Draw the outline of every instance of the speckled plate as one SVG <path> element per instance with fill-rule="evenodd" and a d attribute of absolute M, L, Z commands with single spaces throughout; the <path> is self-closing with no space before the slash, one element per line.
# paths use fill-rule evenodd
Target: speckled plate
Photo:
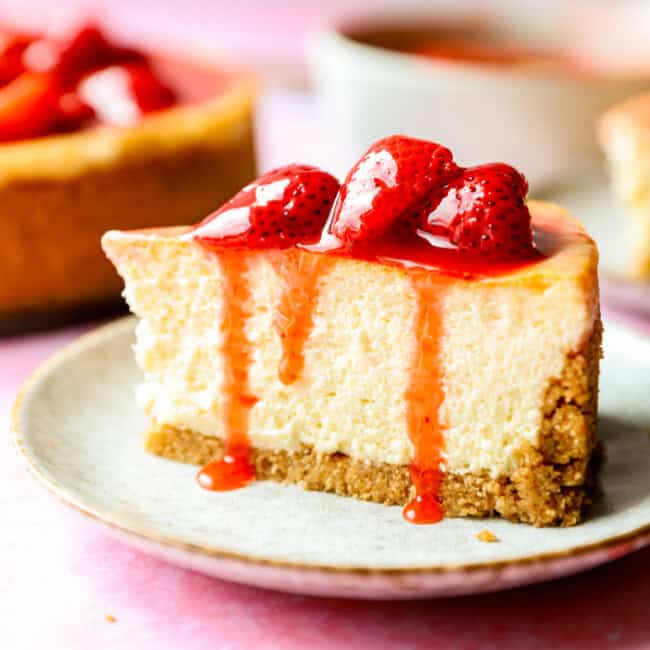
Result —
<path fill-rule="evenodd" d="M 14 408 L 13 429 L 17 448 L 35 477 L 58 498 L 107 527 L 112 533 L 142 550 L 186 567 L 229 580 L 298 593 L 376 599 L 447 596 L 495 590 L 548 579 L 583 570 L 635 550 L 650 542 L 650 342 L 612 325 L 607 328 L 602 387 L 602 433 L 610 451 L 603 475 L 604 493 L 587 522 L 569 529 L 539 529 L 498 520 L 448 519 L 434 526 L 412 526 L 403 521 L 399 509 L 262 482 L 234 492 L 212 493 L 200 489 L 194 480 L 195 468 L 144 454 L 139 433 L 147 426 L 132 397 L 139 375 L 132 358 L 133 320 L 125 318 L 80 339 L 44 365 L 25 386 Z M 483 543 L 475 535 L 486 527 L 501 540 L 496 543 Z"/>
<path fill-rule="evenodd" d="M 568 208 L 573 215 L 582 222 L 598 244 L 600 256 L 601 296 L 604 303 L 650 317 L 650 283 L 631 280 L 626 277 L 626 267 L 630 258 L 631 243 L 628 238 L 630 234 L 624 225 L 627 219 L 622 202 L 612 193 L 610 181 L 602 171 L 586 175 L 582 180 L 544 195 L 544 199 L 558 203 Z"/>

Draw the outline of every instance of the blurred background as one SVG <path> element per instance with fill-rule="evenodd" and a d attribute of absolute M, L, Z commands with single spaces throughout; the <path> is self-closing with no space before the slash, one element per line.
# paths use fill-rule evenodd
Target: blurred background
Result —
<path fill-rule="evenodd" d="M 221 0 L 68 0 L 63 3 L 44 0 L 1 0 L 0 11 L 5 21 L 29 27 L 56 29 L 71 23 L 76 24 L 81 16 L 96 18 L 106 27 L 138 42 L 203 49 L 259 66 L 273 77 L 285 75 L 294 79 L 304 78 L 306 56 L 310 33 L 325 24 L 358 17 L 417 12 L 435 17 L 460 15 L 467 17 L 499 13 L 513 23 L 545 31 L 559 40 L 572 30 L 576 39 L 584 40 L 597 39 L 613 53 L 647 51 L 650 14 L 646 0 L 287 0 L 240 0 L 233 2 Z"/>
<path fill-rule="evenodd" d="M 135 187 L 127 158 L 117 158 L 100 191 L 101 203 L 81 188 L 93 183 L 84 172 L 62 184 L 54 180 L 39 194 L 21 195 L 20 211 L 3 198 L 5 217 L 15 232 L 13 241 L 5 236 L 14 264 L 2 272 L 11 281 L 5 285 L 5 312 L 20 316 L 18 329 L 11 324 L 3 331 L 22 331 L 23 315 L 44 314 L 47 327 L 55 324 L 50 309 L 92 308 L 100 303 L 121 306 L 118 279 L 99 248 L 99 236 L 110 227 L 125 229 L 197 222 L 253 177 L 255 164 L 258 172 L 291 162 L 314 163 L 342 177 L 372 142 L 395 132 L 431 140 L 447 145 L 462 166 L 498 160 L 518 167 L 529 180 L 531 196 L 562 203 L 584 224 L 600 246 L 603 300 L 650 317 L 650 205 L 630 208 L 630 195 L 644 194 L 644 178 L 631 181 L 645 165 L 638 140 L 630 139 L 626 150 L 639 155 L 611 178 L 612 157 L 621 152 L 599 127 L 606 111 L 650 89 L 650 2 L 639 0 L 265 0 L 149 0 L 70 0 L 60 3 L 32 0 L 0 0 L 0 20 L 8 32 L 44 33 L 56 43 L 66 43 L 83 25 L 98 24 L 112 42 L 183 63 L 199 61 L 236 80 L 247 79 L 250 72 L 259 82 L 252 113 L 254 151 L 250 137 L 251 101 L 239 123 L 248 134 L 238 153 L 220 151 L 217 137 L 211 143 L 213 159 L 203 161 L 201 174 L 192 174 L 180 155 L 169 153 L 162 142 L 176 133 L 159 113 L 128 126 L 150 128 L 157 143 L 140 151 L 155 165 L 163 159 L 166 171 L 155 172 L 141 164 L 142 184 L 152 191 L 146 198 Z M 60 246 L 52 245 L 46 213 L 54 208 L 78 236 L 76 252 L 68 235 Z M 120 102 L 114 88 L 101 96 L 98 115 L 111 113 Z M 76 134 L 41 133 L 43 149 Z M 50 262 L 46 273 L 29 278 L 34 256 Z M 83 125 L 89 143 L 81 151 L 91 157 L 96 148 L 91 128 L 102 121 Z M 54 194 L 67 197 L 65 209 L 44 207 Z M 60 287 L 78 289 L 78 295 L 55 298 Z M 183 123 L 196 124 L 191 106 Z M 203 155 L 187 142 L 186 155 Z M 79 194 L 89 197 L 87 207 L 75 201 Z M 84 242 L 75 220 L 84 221 Z M 41 250 L 34 247 L 35 235 L 40 235 Z M 191 85 L 190 74 L 178 87 Z"/>
<path fill-rule="evenodd" d="M 254 138 L 258 172 L 290 162 L 310 162 L 342 176 L 371 142 L 395 132 L 437 141 L 453 150 L 456 161 L 468 165 L 497 160 L 517 166 L 529 179 L 531 195 L 564 204 L 584 222 L 599 244 L 608 281 L 603 283 L 605 295 L 650 314 L 647 277 L 629 289 L 633 231 L 623 227 L 625 209 L 618 194 L 612 192 L 596 130 L 604 110 L 650 88 L 650 3 L 643 0 L 344 0 L 317 1 L 275 0 L 153 0 L 70 0 L 62 2 L 0 0 L 0 18 L 10 30 L 44 32 L 65 41 L 80 25 L 95 23 L 115 42 L 129 44 L 146 51 L 211 62 L 221 70 L 253 71 L 261 82 L 254 105 Z M 97 242 L 102 227 L 139 227 L 200 220 L 207 205 L 216 207 L 233 188 L 217 176 L 211 184 L 221 192 L 190 215 L 170 213 L 166 221 L 112 223 L 109 216 L 125 210 L 118 202 L 107 208 L 104 222 L 98 219 L 88 244 L 102 258 Z M 643 251 L 644 263 L 650 278 L 650 252 Z M 650 226 L 642 233 L 650 251 Z M 103 273 L 115 275 L 102 260 Z M 77 272 L 65 271 L 66 279 Z"/>
<path fill-rule="evenodd" d="M 327 164 L 340 172 L 360 148 L 357 142 L 347 149 L 340 133 L 334 142 L 323 136 L 322 126 L 330 127 L 331 119 L 316 123 L 324 114 L 311 101 L 310 91 L 317 85 L 330 102 L 333 91 L 317 73 L 319 69 L 314 60 L 323 49 L 319 48 L 317 35 L 330 26 L 386 24 L 396 17 L 409 23 L 434 25 L 451 21 L 466 23 L 493 23 L 520 42 L 540 44 L 549 48 L 573 49 L 594 64 L 616 70 L 619 76 L 623 68 L 637 72 L 650 60 L 650 4 L 642 0 L 309 0 L 240 0 L 233 2 L 218 0 L 70 0 L 60 3 L 37 0 L 3 0 L 0 4 L 0 15 L 8 24 L 62 33 L 85 18 L 98 22 L 111 34 L 140 46 L 202 55 L 255 69 L 268 84 L 259 104 L 260 123 L 264 126 L 259 135 L 261 167 L 298 159 Z M 403 131 L 410 130 L 407 116 L 399 116 Z M 285 128 L 293 135 L 285 140 Z M 571 116 L 574 121 L 581 118 L 579 113 Z"/>

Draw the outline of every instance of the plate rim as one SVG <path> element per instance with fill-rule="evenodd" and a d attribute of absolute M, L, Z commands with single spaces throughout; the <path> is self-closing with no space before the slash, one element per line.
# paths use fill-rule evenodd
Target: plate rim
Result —
<path fill-rule="evenodd" d="M 192 555 L 253 566 L 343 575 L 370 576 L 385 576 L 436 575 L 456 573 L 466 574 L 543 564 L 557 560 L 589 556 L 593 553 L 623 547 L 626 551 L 617 557 L 650 545 L 650 522 L 626 533 L 588 544 L 582 544 L 561 550 L 505 560 L 464 564 L 460 563 L 440 565 L 420 565 L 409 567 L 363 567 L 343 565 L 314 564 L 250 555 L 185 541 L 145 528 L 124 524 L 116 517 L 86 503 L 60 484 L 39 467 L 36 457 L 28 450 L 20 423 L 21 417 L 25 412 L 23 405 L 30 392 L 63 362 L 102 342 L 118 336 L 124 331 L 132 330 L 138 319 L 131 315 L 110 322 L 82 335 L 59 350 L 39 365 L 21 386 L 13 405 L 10 418 L 10 432 L 15 450 L 27 467 L 29 473 L 51 494 L 64 504 L 87 518 L 111 529 L 115 532 L 143 543 L 152 543 Z M 615 327 L 636 338 L 642 338 L 632 329 L 617 323 Z M 650 341 L 643 341 L 650 349 Z"/>

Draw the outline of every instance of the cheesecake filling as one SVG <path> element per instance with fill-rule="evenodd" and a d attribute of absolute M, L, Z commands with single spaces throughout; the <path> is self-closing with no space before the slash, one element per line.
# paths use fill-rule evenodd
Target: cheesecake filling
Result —
<path fill-rule="evenodd" d="M 416 294 L 408 274 L 396 268 L 377 267 L 360 261 L 334 258 L 319 280 L 311 330 L 303 348 L 304 366 L 299 378 L 288 386 L 279 379 L 284 345 L 274 323 L 284 290 L 283 280 L 265 253 L 252 253 L 246 275 L 250 300 L 245 326 L 251 357 L 248 392 L 258 399 L 250 409 L 248 433 L 252 446 L 297 451 L 303 443 L 323 453 L 341 453 L 370 462 L 408 465 L 415 453 L 408 435 L 406 395 L 416 346 Z M 581 349 L 593 327 L 594 313 L 585 300 L 583 280 L 567 275 L 565 281 L 544 286 L 522 276 L 510 281 L 453 281 L 437 295 L 444 316 L 439 344 L 444 399 L 439 409 L 445 440 L 443 463 L 447 472 L 472 473 L 487 471 L 493 476 L 508 475 L 516 468 L 515 453 L 523 440 L 537 446 L 544 392 L 552 377 L 559 377 L 568 356 Z M 136 358 L 146 374 L 137 399 L 155 421 L 224 438 L 222 385 L 225 373 L 222 324 L 224 317 L 223 279 L 215 257 L 198 246 L 166 239 L 161 251 L 145 244 L 145 238 L 130 263 L 123 258 L 121 268 L 127 279 L 126 298 L 142 319 L 137 328 Z M 125 247 L 132 235 L 122 235 Z"/>

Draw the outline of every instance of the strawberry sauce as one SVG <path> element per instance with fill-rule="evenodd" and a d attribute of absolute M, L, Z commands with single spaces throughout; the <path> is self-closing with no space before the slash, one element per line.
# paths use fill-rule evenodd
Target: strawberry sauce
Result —
<path fill-rule="evenodd" d="M 544 231 L 533 234 L 530 214 L 525 203 L 527 184 L 523 175 L 501 162 L 467 169 L 454 164 L 450 150 L 436 144 L 395 135 L 373 145 L 352 169 L 340 189 L 337 180 L 319 169 L 301 164 L 275 169 L 246 187 L 230 201 L 195 227 L 193 237 L 203 246 L 217 254 L 225 280 L 223 320 L 225 455 L 199 472 L 201 486 L 221 491 L 243 485 L 254 479 L 247 432 L 249 409 L 256 403 L 247 386 L 251 347 L 245 335 L 246 307 L 250 294 L 246 274 L 246 250 L 268 250 L 267 257 L 283 284 L 273 321 L 283 348 L 277 376 L 285 386 L 297 382 L 304 369 L 304 346 L 310 335 L 319 294 L 319 280 L 338 256 L 398 267 L 408 275 L 415 297 L 413 349 L 405 398 L 407 405 L 406 428 L 415 453 L 409 470 L 416 496 L 404 507 L 403 517 L 415 524 L 437 523 L 443 516 L 442 498 L 445 426 L 439 414 L 445 397 L 440 355 L 445 326 L 442 305 L 447 287 L 457 281 L 473 281 L 513 272 L 543 259 L 555 236 Z"/>
<path fill-rule="evenodd" d="M 225 434 L 225 450 L 223 458 L 213 461 L 200 470 L 197 476 L 198 484 L 207 489 L 220 491 L 240 488 L 255 479 L 255 470 L 252 463 L 250 442 L 248 436 L 248 423 L 250 410 L 258 400 L 249 390 L 248 376 L 251 359 L 251 348 L 245 329 L 247 310 L 250 300 L 250 290 L 247 276 L 247 255 L 239 253 L 220 253 L 218 259 L 223 280 L 223 312 L 221 326 L 223 338 L 221 349 L 224 364 L 223 403 L 223 418 Z"/>
<path fill-rule="evenodd" d="M 278 372 L 280 380 L 285 385 L 293 384 L 301 375 L 304 367 L 304 346 L 310 334 L 313 324 L 313 313 L 318 297 L 318 281 L 330 261 L 326 256 L 312 255 L 301 250 L 291 249 L 273 259 L 273 266 L 284 282 L 284 288 L 275 314 L 274 323 L 282 344 L 282 356 Z"/>
<path fill-rule="evenodd" d="M 441 466 L 444 445 L 443 426 L 438 415 L 444 396 L 439 358 L 440 354 L 440 343 L 443 331 L 443 319 L 440 304 L 441 293 L 444 289 L 444 280 L 434 274 L 420 270 L 410 271 L 412 285 L 416 293 L 416 310 L 414 334 L 416 343 L 411 364 L 409 383 L 406 393 L 408 434 L 415 450 L 415 456 L 410 469 L 411 478 L 416 490 L 416 497 L 406 505 L 403 511 L 404 519 L 417 524 L 435 523 L 442 518 L 442 509 L 439 502 L 439 492 L 443 476 Z"/>

